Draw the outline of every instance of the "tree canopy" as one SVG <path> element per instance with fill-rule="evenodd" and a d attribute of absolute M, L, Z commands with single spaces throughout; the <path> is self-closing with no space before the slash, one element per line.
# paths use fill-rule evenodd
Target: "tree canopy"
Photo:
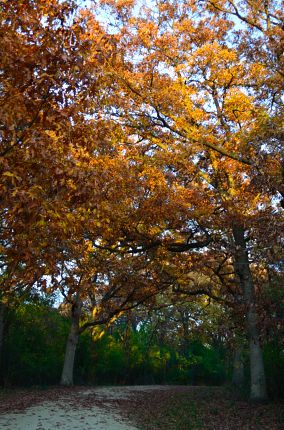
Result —
<path fill-rule="evenodd" d="M 268 316 L 275 307 L 276 292 L 283 276 L 283 209 L 284 205 L 283 98 L 283 12 L 279 1 L 226 1 L 166 0 L 142 4 L 127 0 L 107 0 L 79 6 L 75 1 L 30 0 L 16 2 L 0 1 L 1 58 L 0 115 L 0 211 L 1 301 L 6 306 L 35 287 L 44 294 L 61 293 L 62 299 L 72 314 L 72 325 L 66 350 L 63 383 L 71 384 L 75 351 L 79 334 L 87 328 L 111 323 L 122 314 L 145 303 L 153 307 L 160 293 L 170 294 L 172 306 L 177 306 L 178 301 L 204 297 L 227 307 L 235 326 L 234 336 L 247 337 L 250 347 L 252 400 L 266 399 L 262 344 L 272 326 L 279 327 L 279 319 Z"/>

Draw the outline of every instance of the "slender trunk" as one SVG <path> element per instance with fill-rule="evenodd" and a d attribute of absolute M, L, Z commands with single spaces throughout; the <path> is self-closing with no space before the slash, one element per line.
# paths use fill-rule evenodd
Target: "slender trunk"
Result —
<path fill-rule="evenodd" d="M 251 385 L 250 398 L 254 401 L 263 401 L 267 398 L 265 374 L 263 359 L 263 354 L 260 341 L 260 331 L 258 325 L 258 317 L 256 308 L 253 279 L 250 269 L 248 255 L 245 238 L 244 229 L 242 225 L 233 225 L 233 234 L 236 252 L 235 253 L 235 269 L 240 281 L 240 285 L 242 289 L 247 311 L 246 310 L 247 329 L 249 341 L 250 357 Z"/>
<path fill-rule="evenodd" d="M 241 345 L 237 345 L 234 352 L 233 370 L 232 381 L 233 385 L 237 387 L 238 388 L 242 388 L 244 385 L 244 380 L 245 380 L 244 376 L 244 372 L 243 351 L 243 346 Z"/>
<path fill-rule="evenodd" d="M 3 352 L 4 336 L 5 318 L 4 320 L 6 307 L 4 304 L 5 303 L 0 302 L 0 382 L 3 383 Z"/>
<path fill-rule="evenodd" d="M 4 303 L 0 302 L 0 358 L 2 355 L 3 346 L 4 338 L 4 321 L 5 311 L 6 307 Z"/>
<path fill-rule="evenodd" d="M 64 386 L 73 386 L 73 376 L 75 355 L 79 337 L 79 325 L 82 307 L 82 303 L 78 294 L 72 307 L 71 322 L 71 326 L 67 341 L 66 347 L 65 354 L 64 364 L 60 384 Z"/>

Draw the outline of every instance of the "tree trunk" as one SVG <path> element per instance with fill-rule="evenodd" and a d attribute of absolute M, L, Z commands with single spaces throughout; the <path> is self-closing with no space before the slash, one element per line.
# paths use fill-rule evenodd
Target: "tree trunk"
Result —
<path fill-rule="evenodd" d="M 76 349 L 78 343 L 79 335 L 79 325 L 82 307 L 82 303 L 78 294 L 72 306 L 71 322 L 71 326 L 67 341 L 66 347 L 65 354 L 64 364 L 60 384 L 64 386 L 73 386 L 73 380 L 74 364 Z"/>
<path fill-rule="evenodd" d="M 265 374 L 263 359 L 263 354 L 260 341 L 260 331 L 258 325 L 258 316 L 256 310 L 255 301 L 254 286 L 249 264 L 248 254 L 246 246 L 245 235 L 243 226 L 239 225 L 233 225 L 233 234 L 235 245 L 235 269 L 240 281 L 240 285 L 242 289 L 247 311 L 246 310 L 247 331 L 249 340 L 250 358 L 251 385 L 250 396 L 251 400 L 256 401 L 265 401 L 267 397 Z"/>
<path fill-rule="evenodd" d="M 244 379 L 245 381 L 244 374 L 243 351 L 243 346 L 241 345 L 237 345 L 234 354 L 233 369 L 232 382 L 234 386 L 238 388 L 242 388 L 244 385 Z"/>
<path fill-rule="evenodd" d="M 4 316 L 5 318 L 5 313 L 6 307 L 4 303 L 0 302 L 0 379 L 1 385 L 3 382 L 3 353 L 4 335 L 5 321 Z"/>

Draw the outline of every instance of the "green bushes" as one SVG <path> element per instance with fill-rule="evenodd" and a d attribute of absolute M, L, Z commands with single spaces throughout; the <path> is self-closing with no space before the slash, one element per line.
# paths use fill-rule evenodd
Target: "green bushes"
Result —
<path fill-rule="evenodd" d="M 224 379 L 224 372 L 222 366 L 222 357 L 213 347 L 204 345 L 194 339 L 185 352 L 180 351 L 173 345 L 160 343 L 155 337 L 151 325 L 141 326 L 140 330 L 131 329 L 121 321 L 99 340 L 94 342 L 90 333 L 86 332 L 81 335 L 76 356 L 75 373 L 75 382 L 81 384 L 141 384 L 164 383 L 177 384 L 222 383 Z M 3 359 L 3 380 L 6 385 L 44 385 L 57 384 L 60 379 L 69 327 L 69 320 L 52 307 L 43 303 L 27 303 L 10 312 L 6 332 Z"/>
<path fill-rule="evenodd" d="M 3 379 L 6 384 L 11 385 L 46 385 L 58 383 L 64 356 L 65 342 L 69 327 L 68 321 L 64 318 L 54 309 L 43 304 L 34 304 L 30 303 L 22 305 L 15 310 L 10 312 L 8 319 L 8 325 L 4 342 L 3 365 Z"/>
<path fill-rule="evenodd" d="M 139 329 L 130 326 L 122 319 L 95 343 L 90 332 L 84 332 L 80 338 L 77 351 L 75 367 L 75 384 L 152 384 L 156 383 L 200 385 L 220 385 L 228 379 L 225 363 L 228 353 L 223 345 L 212 344 L 206 339 L 192 333 L 190 338 L 184 339 L 169 336 L 163 340 L 158 336 L 152 323 L 140 324 Z M 24 386 L 57 384 L 60 379 L 70 321 L 56 309 L 44 303 L 26 303 L 9 312 L 6 326 L 3 358 L 2 379 L 5 385 L 20 385 Z M 271 396 L 278 397 L 283 396 L 284 354 L 280 346 L 280 341 L 267 343 L 264 349 L 268 380 L 268 386 Z"/>
<path fill-rule="evenodd" d="M 178 384 L 220 384 L 224 382 L 226 376 L 223 364 L 223 356 L 217 349 L 193 339 L 185 353 L 180 352 L 170 345 L 161 345 L 153 340 L 150 332 L 144 330 L 138 331 L 130 331 L 126 339 L 122 340 L 117 333 L 121 331 L 121 328 L 111 335 L 107 334 L 94 345 L 94 354 L 95 358 L 94 369 L 95 381 L 99 383 L 110 383 L 143 384 L 159 383 Z"/>
<path fill-rule="evenodd" d="M 266 371 L 268 389 L 270 397 L 275 398 L 279 397 L 284 398 L 284 349 L 283 342 L 275 337 L 275 340 L 270 342 L 265 345 L 264 350 L 264 356 Z"/>

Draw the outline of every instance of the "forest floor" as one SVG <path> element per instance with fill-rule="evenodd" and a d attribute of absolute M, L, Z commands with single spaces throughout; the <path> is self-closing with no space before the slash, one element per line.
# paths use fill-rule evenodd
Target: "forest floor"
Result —
<path fill-rule="evenodd" d="M 272 402 L 265 404 L 252 404 L 239 397 L 226 387 L 156 386 L 102 387 L 77 387 L 69 388 L 55 387 L 44 389 L 20 389 L 0 391 L 0 430 L 51 430 L 55 429 L 70 430 L 284 430 L 284 402 Z"/>

